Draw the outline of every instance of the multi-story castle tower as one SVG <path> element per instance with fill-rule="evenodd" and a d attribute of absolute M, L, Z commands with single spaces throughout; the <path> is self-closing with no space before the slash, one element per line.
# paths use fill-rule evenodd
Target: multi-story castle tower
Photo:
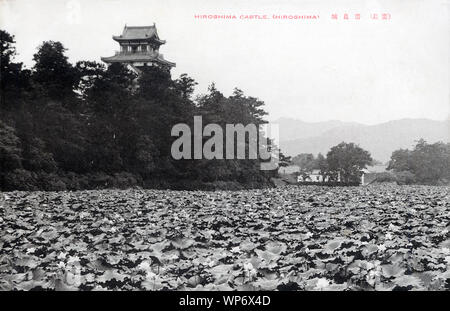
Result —
<path fill-rule="evenodd" d="M 120 44 L 120 51 L 116 51 L 114 56 L 100 58 L 106 63 L 114 63 L 116 62 L 126 64 L 134 71 L 139 74 L 142 67 L 147 66 L 158 66 L 167 70 L 169 70 L 177 64 L 168 61 L 164 59 L 162 54 L 159 53 L 159 47 L 167 41 L 159 39 L 155 24 L 152 26 L 125 26 L 122 35 L 116 36 L 112 38 Z"/>

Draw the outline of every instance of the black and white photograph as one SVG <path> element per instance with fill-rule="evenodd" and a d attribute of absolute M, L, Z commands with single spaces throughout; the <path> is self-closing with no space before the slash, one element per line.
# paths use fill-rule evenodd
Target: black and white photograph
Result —
<path fill-rule="evenodd" d="M 0 92 L 0 291 L 113 291 L 174 292 L 169 301 L 180 310 L 214 310 L 230 306 L 269 308 L 277 304 L 273 292 L 333 292 L 450 291 L 450 0 L 346 0 L 342 1 L 206 0 L 0 0 L 1 72 Z"/>

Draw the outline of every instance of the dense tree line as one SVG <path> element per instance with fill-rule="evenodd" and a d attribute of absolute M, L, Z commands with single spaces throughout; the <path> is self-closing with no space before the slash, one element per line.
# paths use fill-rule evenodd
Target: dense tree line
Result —
<path fill-rule="evenodd" d="M 450 143 L 437 142 L 432 144 L 427 143 L 425 140 L 421 139 L 417 143 L 413 150 L 404 149 L 400 149 L 393 152 L 387 169 L 393 171 L 393 178 L 400 183 L 405 184 L 412 184 L 416 183 L 423 184 L 450 184 Z"/>
<path fill-rule="evenodd" d="M 310 172 L 317 169 L 322 175 L 328 177 L 329 182 L 335 182 L 339 181 L 345 184 L 359 183 L 361 180 L 362 170 L 374 162 L 369 152 L 353 143 L 340 142 L 341 143 L 331 148 L 329 152 L 324 157 L 320 152 L 316 157 L 310 153 L 302 153 L 292 158 L 292 163 L 299 166 L 300 170 L 299 174 L 307 177 Z"/>
<path fill-rule="evenodd" d="M 432 144 L 428 143 L 424 140 L 420 139 L 412 150 L 406 149 L 400 149 L 393 152 L 387 168 L 388 172 L 377 173 L 376 182 L 395 182 L 399 184 L 413 184 L 446 185 L 450 184 L 450 143 L 437 142 Z M 319 153 L 317 157 L 309 153 L 300 154 L 292 158 L 292 164 L 298 165 L 301 168 L 299 174 L 306 177 L 313 170 L 319 170 L 321 174 L 329 177 L 332 181 L 337 179 L 338 173 L 342 182 L 360 182 L 361 172 L 368 165 L 373 165 L 381 163 L 372 159 L 369 152 L 352 143 L 348 143 L 342 142 L 336 146 L 332 147 L 326 157 Z"/>
<path fill-rule="evenodd" d="M 262 108 L 264 103 L 256 98 L 247 96 L 237 88 L 230 97 L 224 96 L 212 83 L 207 94 L 193 98 L 196 82 L 185 73 L 177 79 L 172 79 L 169 71 L 155 67 L 145 67 L 139 77 L 120 64 L 113 64 L 107 67 L 100 63 L 88 61 L 79 61 L 74 65 L 70 63 L 65 55 L 66 50 L 60 42 L 47 41 L 42 44 L 34 56 L 34 66 L 30 69 L 24 68 L 22 64 L 14 62 L 15 48 L 13 35 L 0 30 L 1 40 L 0 170 L 0 190 L 38 190 L 90 189 L 108 187 L 129 187 L 134 186 L 172 188 L 233 188 L 269 185 L 269 174 L 259 171 L 259 160 L 174 160 L 170 153 L 171 144 L 177 138 L 171 136 L 171 127 L 178 123 L 192 124 L 194 115 L 202 115 L 204 123 L 263 124 L 266 113 Z"/>

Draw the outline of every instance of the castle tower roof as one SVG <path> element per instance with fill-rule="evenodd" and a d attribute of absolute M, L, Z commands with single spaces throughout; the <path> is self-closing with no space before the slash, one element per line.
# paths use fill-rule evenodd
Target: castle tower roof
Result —
<path fill-rule="evenodd" d="M 119 42 L 124 41 L 132 41 L 136 40 L 143 41 L 147 41 L 154 40 L 160 44 L 164 44 L 166 40 L 160 40 L 158 36 L 155 24 L 151 26 L 125 26 L 121 35 L 117 36 L 113 36 L 113 39 Z"/>

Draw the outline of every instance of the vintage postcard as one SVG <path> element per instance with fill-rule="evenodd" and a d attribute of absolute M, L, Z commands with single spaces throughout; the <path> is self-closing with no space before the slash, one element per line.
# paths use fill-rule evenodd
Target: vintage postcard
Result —
<path fill-rule="evenodd" d="M 450 285 L 450 131 L 449 0 L 436 0 L 254 1 L 154 0 L 0 0 L 1 67 L 0 154 L 0 291 L 56 290 L 81 291 L 171 291 L 175 297 L 167 303 L 182 310 L 192 308 L 202 310 L 229 307 L 276 308 L 278 291 L 449 291 Z"/>

